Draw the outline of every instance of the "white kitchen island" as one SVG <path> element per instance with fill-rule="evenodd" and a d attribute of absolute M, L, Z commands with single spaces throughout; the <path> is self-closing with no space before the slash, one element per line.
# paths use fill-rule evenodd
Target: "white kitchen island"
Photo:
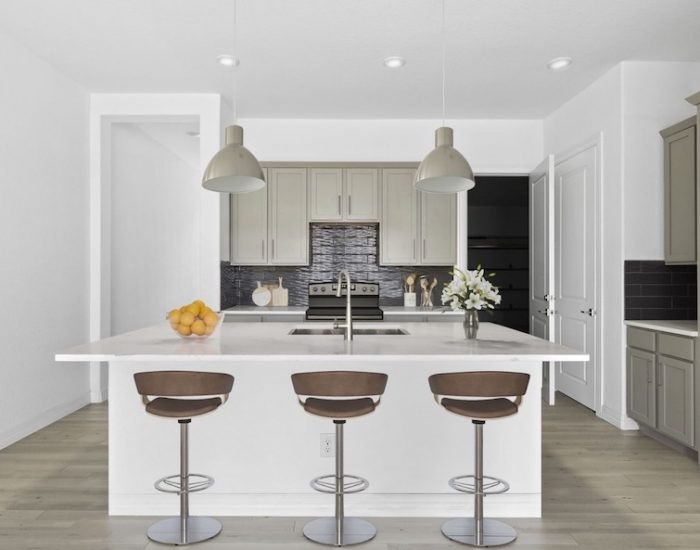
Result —
<path fill-rule="evenodd" d="M 109 513 L 113 515 L 177 515 L 177 498 L 154 490 L 153 483 L 159 477 L 178 472 L 179 428 L 176 421 L 148 415 L 134 386 L 133 373 L 150 370 L 200 370 L 226 372 L 236 376 L 230 400 L 212 414 L 193 419 L 190 438 L 191 471 L 212 475 L 217 482 L 210 490 L 191 495 L 192 514 L 256 516 L 326 516 L 332 508 L 332 499 L 309 488 L 310 478 L 333 472 L 334 459 L 320 456 L 320 434 L 333 433 L 333 421 L 304 413 L 291 386 L 291 373 L 318 370 L 355 370 L 385 372 L 389 377 L 385 395 L 375 413 L 348 421 L 346 428 L 346 472 L 368 478 L 369 490 L 346 498 L 347 514 L 367 516 L 440 516 L 471 515 L 472 498 L 448 488 L 448 478 L 473 472 L 473 428 L 469 419 L 450 414 L 434 402 L 427 380 L 432 373 L 483 370 L 504 370 L 530 373 L 530 386 L 517 415 L 487 422 L 484 432 L 485 473 L 508 480 L 511 492 L 487 497 L 485 507 L 487 517 L 541 517 L 541 363 L 551 361 L 586 361 L 588 355 L 497 325 L 482 323 L 477 341 L 465 341 L 461 323 L 356 324 L 362 327 L 401 327 L 408 335 L 357 335 L 351 344 L 338 335 L 289 335 L 295 323 L 223 323 L 215 335 L 207 340 L 180 339 L 166 323 L 66 350 L 56 355 L 57 361 L 109 362 Z M 325 326 L 318 323 L 305 323 L 304 328 Z"/>

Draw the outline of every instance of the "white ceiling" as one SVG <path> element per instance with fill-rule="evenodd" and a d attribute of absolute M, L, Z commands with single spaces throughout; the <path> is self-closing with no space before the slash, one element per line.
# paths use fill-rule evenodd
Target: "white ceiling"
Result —
<path fill-rule="evenodd" d="M 223 92 L 230 96 L 234 70 L 239 77 L 239 109 L 242 117 L 303 118 L 431 118 L 440 116 L 440 0 L 238 0 L 240 68 L 226 70 L 215 62 L 216 55 L 233 51 L 233 0 L 0 0 L 0 28 L 75 80 L 94 92 Z M 700 0 L 446 0 L 448 44 L 447 118 L 542 118 L 621 60 L 700 61 Z M 557 56 L 573 56 L 574 64 L 567 70 L 556 74 L 545 69 L 546 61 Z M 390 71 L 382 66 L 383 57 L 402 54 L 408 61 L 402 70 Z"/>

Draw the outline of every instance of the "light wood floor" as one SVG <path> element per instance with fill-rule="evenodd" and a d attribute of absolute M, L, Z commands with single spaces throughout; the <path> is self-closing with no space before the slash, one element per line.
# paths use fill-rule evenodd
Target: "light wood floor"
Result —
<path fill-rule="evenodd" d="M 509 548 L 592 550 L 680 548 L 700 549 L 700 476 L 695 462 L 641 435 L 618 431 L 568 399 L 559 396 L 556 408 L 544 407 L 544 483 L 543 520 L 508 520 L 521 533 L 517 542 Z M 144 533 L 152 518 L 110 518 L 106 515 L 107 451 L 106 405 L 91 405 L 0 452 L 0 550 L 152 550 L 165 548 L 147 541 Z M 200 549 L 296 550 L 321 548 L 304 540 L 300 532 L 304 518 L 224 518 L 224 531 L 216 540 L 196 546 Z M 435 550 L 464 547 L 446 541 L 439 532 L 440 519 L 378 519 L 373 520 L 380 532 L 375 540 L 361 548 L 387 550 Z"/>

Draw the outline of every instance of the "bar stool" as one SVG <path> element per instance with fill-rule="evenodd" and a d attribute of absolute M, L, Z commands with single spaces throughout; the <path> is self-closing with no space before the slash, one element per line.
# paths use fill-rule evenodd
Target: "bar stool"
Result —
<path fill-rule="evenodd" d="M 499 546 L 509 544 L 517 538 L 517 532 L 507 524 L 493 519 L 484 519 L 483 500 L 486 495 L 503 493 L 509 490 L 509 483 L 497 478 L 483 475 L 483 428 L 486 419 L 496 419 L 516 414 L 529 382 L 529 374 L 509 372 L 461 372 L 455 373 L 436 374 L 429 377 L 429 384 L 437 403 L 450 412 L 472 419 L 475 429 L 475 474 L 455 477 L 449 480 L 449 485 L 457 491 L 474 494 L 474 518 L 458 518 L 449 520 L 443 524 L 441 529 L 444 536 L 456 542 L 478 547 Z M 505 397 L 516 397 L 513 401 Z M 463 399 L 472 397 L 485 399 Z"/>
<path fill-rule="evenodd" d="M 207 489 L 215 483 L 211 476 L 189 472 L 188 455 L 188 427 L 192 418 L 214 411 L 226 401 L 234 383 L 233 376 L 223 373 L 179 371 L 156 371 L 133 374 L 137 390 L 142 397 L 146 412 L 158 416 L 177 419 L 180 426 L 180 473 L 161 478 L 155 482 L 155 488 L 162 492 L 177 494 L 180 498 L 180 516 L 159 521 L 150 526 L 147 533 L 149 539 L 158 543 L 174 545 L 187 545 L 204 541 L 217 536 L 222 530 L 222 524 L 213 518 L 203 517 L 189 517 L 189 494 Z M 158 396 L 151 400 L 148 396 Z"/>
<path fill-rule="evenodd" d="M 315 478 L 310 482 L 311 487 L 317 491 L 335 495 L 335 517 L 319 518 L 311 521 L 304 526 L 303 533 L 307 539 L 321 544 L 339 547 L 367 542 L 376 536 L 376 528 L 368 521 L 356 518 L 346 518 L 344 514 L 344 495 L 363 491 L 370 485 L 366 479 L 344 473 L 343 452 L 343 426 L 348 418 L 363 416 L 374 411 L 378 404 L 387 384 L 387 375 L 378 373 L 343 371 L 298 373 L 292 375 L 293 386 L 305 411 L 311 414 L 333 419 L 335 426 L 335 473 Z"/>

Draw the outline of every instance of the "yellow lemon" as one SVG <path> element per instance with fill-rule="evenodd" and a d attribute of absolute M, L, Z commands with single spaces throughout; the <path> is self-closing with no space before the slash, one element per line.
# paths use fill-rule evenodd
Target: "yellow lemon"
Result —
<path fill-rule="evenodd" d="M 192 302 L 192 305 L 196 305 L 200 307 L 206 307 L 206 304 L 201 300 L 194 300 L 196 301 Z"/>
<path fill-rule="evenodd" d="M 214 327 L 218 322 L 218 318 L 213 312 L 209 312 L 204 318 L 204 322 L 207 326 Z"/>
<path fill-rule="evenodd" d="M 203 335 L 205 332 L 206 326 L 202 320 L 198 319 L 196 320 L 195 320 L 191 326 L 192 333 L 196 335 Z"/>
<path fill-rule="evenodd" d="M 191 334 L 191 330 L 190 326 L 186 326 L 181 324 L 182 325 L 178 325 L 177 331 L 182 335 L 184 336 L 188 336 Z"/>
<path fill-rule="evenodd" d="M 199 313 L 200 309 L 199 305 L 194 304 L 190 304 L 190 305 L 186 307 L 186 311 L 192 313 L 196 317 Z"/>
<path fill-rule="evenodd" d="M 167 317 L 170 322 L 173 323 L 178 324 L 180 320 L 180 316 L 181 316 L 179 309 L 174 309 L 169 312 Z"/>
<path fill-rule="evenodd" d="M 215 326 L 206 326 L 205 329 L 205 335 L 211 335 L 214 331 L 215 330 Z"/>
<path fill-rule="evenodd" d="M 184 312 L 186 313 L 181 314 L 180 320 L 180 324 L 189 327 L 192 325 L 195 320 L 195 315 L 188 311 Z"/>

